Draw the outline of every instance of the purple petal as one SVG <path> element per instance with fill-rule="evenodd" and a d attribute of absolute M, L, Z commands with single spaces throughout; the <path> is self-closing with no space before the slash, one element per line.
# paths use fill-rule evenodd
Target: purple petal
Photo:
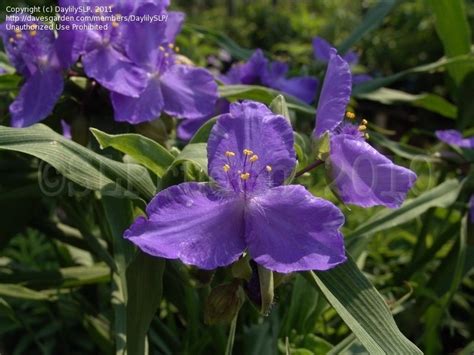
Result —
<path fill-rule="evenodd" d="M 166 28 L 165 37 L 167 42 L 170 43 L 174 43 L 177 35 L 181 32 L 182 26 L 185 19 L 185 14 L 181 12 L 177 12 L 171 11 L 172 12 L 168 12 L 168 16 L 166 24 Z"/>
<path fill-rule="evenodd" d="M 243 201 L 221 195 L 206 184 L 192 183 L 185 183 L 169 188 L 160 192 L 150 203 L 147 208 L 148 219 L 140 216 L 125 233 L 124 237 L 132 242 L 144 252 L 154 256 L 170 259 L 180 259 L 183 263 L 197 266 L 202 269 L 214 269 L 221 266 L 226 266 L 237 260 L 246 247 L 243 236 Z"/>
<path fill-rule="evenodd" d="M 182 118 L 199 118 L 213 113 L 218 94 L 217 93 L 217 85 L 213 77 L 207 70 L 199 68 L 195 68 L 182 65 L 173 65 L 161 78 L 161 85 L 164 101 L 164 111 L 170 115 Z"/>
<path fill-rule="evenodd" d="M 348 63 L 351 65 L 354 65 L 358 63 L 359 59 L 359 55 L 354 51 L 350 51 L 343 55 L 343 59 Z"/>
<path fill-rule="evenodd" d="M 223 98 L 219 98 L 216 103 L 215 112 L 211 115 L 196 119 L 183 119 L 177 129 L 177 135 L 181 140 L 188 141 L 190 140 L 203 124 L 213 117 L 217 116 L 221 114 L 229 112 L 229 102 Z"/>
<path fill-rule="evenodd" d="M 367 74 L 356 74 L 352 76 L 352 81 L 353 85 L 357 85 L 368 81 L 373 80 L 373 77 Z"/>
<path fill-rule="evenodd" d="M 461 132 L 454 130 L 442 130 L 434 132 L 436 133 L 437 138 L 446 143 L 452 145 L 464 148 L 474 148 L 474 137 L 464 138 Z"/>
<path fill-rule="evenodd" d="M 209 175 L 222 186 L 236 191 L 249 190 L 256 191 L 270 187 L 281 185 L 291 173 L 296 162 L 293 144 L 293 131 L 288 121 L 282 116 L 275 115 L 263 104 L 251 101 L 245 101 L 241 103 L 234 103 L 230 105 L 230 113 L 220 116 L 211 132 L 208 143 Z M 241 173 L 249 173 L 249 178 L 246 182 L 240 179 Z M 249 149 L 252 153 L 248 155 L 243 154 L 245 149 Z M 254 154 L 257 159 L 251 163 L 250 159 Z M 234 156 L 229 157 L 225 152 L 233 152 Z M 228 172 L 224 171 L 225 165 L 229 165 Z"/>
<path fill-rule="evenodd" d="M 345 110 L 350 99 L 352 83 L 351 80 L 351 73 L 349 65 L 333 50 L 330 58 L 318 103 L 316 117 L 316 125 L 314 133 L 318 138 L 327 131 L 332 131 L 340 124 L 344 117 Z"/>
<path fill-rule="evenodd" d="M 62 119 L 60 121 L 62 130 L 63 132 L 63 136 L 68 139 L 72 139 L 72 132 L 71 125 L 66 121 Z"/>
<path fill-rule="evenodd" d="M 263 53 L 262 49 L 257 49 L 246 63 L 241 66 L 240 71 L 240 83 L 248 85 L 254 84 L 258 84 L 261 80 L 261 78 L 266 67 L 268 62 Z"/>
<path fill-rule="evenodd" d="M 345 203 L 358 205 L 364 207 L 369 207 L 377 205 L 381 205 L 392 208 L 399 207 L 405 199 L 408 192 L 415 182 L 417 177 L 411 170 L 394 164 L 364 141 L 344 134 L 331 137 L 330 144 L 330 154 L 331 174 L 336 185 L 340 197 Z"/>
<path fill-rule="evenodd" d="M 13 127 L 24 127 L 29 126 L 45 118 L 52 113 L 55 104 L 60 97 L 64 86 L 63 77 L 61 72 L 53 69 L 47 69 L 45 70 L 37 70 L 24 84 L 15 100 L 10 106 L 10 111 L 12 119 L 11 123 Z"/>
<path fill-rule="evenodd" d="M 316 92 L 318 86 L 318 82 L 315 78 L 307 77 L 293 77 L 295 78 L 285 79 L 283 78 L 274 83 L 271 87 L 291 95 L 307 103 L 311 103 L 315 98 Z"/>
<path fill-rule="evenodd" d="M 149 80 L 148 85 L 138 98 L 122 95 L 118 93 L 112 92 L 111 97 L 112 104 L 114 108 L 114 119 L 117 121 L 125 121 L 132 124 L 136 124 L 153 120 L 160 116 L 164 106 L 164 102 L 159 80 L 157 77 Z"/>
<path fill-rule="evenodd" d="M 323 62 L 327 62 L 330 60 L 332 45 L 324 39 L 320 37 L 314 37 L 312 43 L 313 47 L 313 51 L 314 57 L 318 60 Z"/>
<path fill-rule="evenodd" d="M 344 217 L 340 210 L 330 202 L 313 196 L 302 185 L 288 185 L 274 188 L 269 190 L 264 194 L 251 199 L 248 205 L 246 217 L 245 237 L 248 245 L 250 256 L 258 263 L 271 270 L 284 273 L 307 270 L 326 270 L 332 268 L 346 260 L 343 237 L 339 230 L 344 222 Z"/>
<path fill-rule="evenodd" d="M 152 67 L 156 63 L 159 52 L 159 46 L 165 41 L 165 33 L 168 23 L 158 21 L 151 23 L 150 22 L 142 23 L 136 21 L 128 23 L 124 27 L 122 38 L 123 38 L 122 42 L 129 58 L 135 63 L 139 65 Z M 161 15 L 163 10 L 159 7 L 152 4 L 146 4 L 138 9 L 137 16 L 151 15 Z"/>
<path fill-rule="evenodd" d="M 100 47 L 84 55 L 82 60 L 86 74 L 90 77 L 95 79 L 103 86 L 111 91 L 119 93 L 127 96 L 138 97 L 145 88 L 147 81 L 147 73 L 134 65 L 124 56 L 111 46 L 105 47 Z"/>

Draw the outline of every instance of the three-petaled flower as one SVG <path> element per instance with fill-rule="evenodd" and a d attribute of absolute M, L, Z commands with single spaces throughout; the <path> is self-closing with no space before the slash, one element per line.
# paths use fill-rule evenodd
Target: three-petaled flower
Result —
<path fill-rule="evenodd" d="M 346 116 L 348 121 L 344 120 L 346 108 L 350 100 L 352 83 L 350 67 L 346 61 L 337 54 L 336 50 L 332 48 L 329 60 L 325 78 L 317 108 L 316 121 L 314 136 L 319 139 L 328 131 L 330 143 L 328 166 L 339 196 L 344 202 L 365 207 L 380 205 L 392 208 L 399 207 L 416 180 L 416 174 L 410 170 L 394 164 L 386 157 L 381 154 L 366 142 L 367 135 L 365 131 L 367 127 L 367 121 L 363 120 L 360 124 L 355 124 L 355 115 L 350 113 Z"/>
<path fill-rule="evenodd" d="M 250 101 L 231 104 L 230 113 L 221 115 L 212 130 L 208 143 L 208 172 L 214 183 L 183 183 L 163 190 L 151 201 L 147 208 L 148 218 L 139 217 L 123 235 L 146 253 L 163 258 L 176 259 L 203 269 L 212 269 L 230 264 L 238 259 L 246 249 L 256 262 L 271 270 L 285 273 L 302 270 L 326 270 L 346 261 L 343 239 L 340 229 L 345 219 L 340 210 L 330 202 L 313 196 L 302 185 L 283 185 L 284 181 L 289 177 L 296 163 L 292 128 L 284 117 L 272 113 L 265 105 Z"/>

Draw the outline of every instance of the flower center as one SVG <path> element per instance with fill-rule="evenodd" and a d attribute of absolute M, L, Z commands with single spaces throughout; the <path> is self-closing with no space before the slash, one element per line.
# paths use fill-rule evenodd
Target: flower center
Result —
<path fill-rule="evenodd" d="M 368 139 L 370 134 L 366 133 L 368 122 L 366 119 L 357 120 L 356 115 L 352 112 L 347 112 L 345 116 L 346 120 L 343 121 L 336 129 L 336 134 L 343 134 L 352 136 L 358 139 Z"/>
<path fill-rule="evenodd" d="M 232 151 L 225 151 L 226 162 L 222 168 L 225 173 L 230 184 L 235 192 L 242 192 L 245 194 L 254 190 L 259 180 L 264 179 L 269 181 L 273 166 L 263 163 L 260 159 L 258 154 L 255 154 L 253 150 L 247 148 L 242 150 L 242 155 L 238 155 Z"/>

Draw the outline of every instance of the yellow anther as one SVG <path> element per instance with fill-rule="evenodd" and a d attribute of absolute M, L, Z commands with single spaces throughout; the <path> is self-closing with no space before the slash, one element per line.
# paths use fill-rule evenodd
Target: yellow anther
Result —
<path fill-rule="evenodd" d="M 250 177 L 250 173 L 246 172 L 248 173 L 244 173 L 240 174 L 240 178 L 245 181 L 249 179 Z"/>
<path fill-rule="evenodd" d="M 165 51 L 165 48 L 163 46 L 159 46 L 159 50 L 161 51 Z"/>
<path fill-rule="evenodd" d="M 246 149 L 244 149 L 243 152 L 243 154 L 249 156 L 254 154 L 252 150 Z"/>
<path fill-rule="evenodd" d="M 174 49 L 176 53 L 177 51 L 179 53 L 180 52 L 180 48 L 177 46 L 176 45 Z"/>
<path fill-rule="evenodd" d="M 21 39 L 23 37 L 22 33 L 18 33 L 14 36 L 18 39 Z"/>
<path fill-rule="evenodd" d="M 33 37 L 37 35 L 37 31 L 36 30 L 32 30 L 28 33 L 31 34 L 29 35 Z"/>
<path fill-rule="evenodd" d="M 251 156 L 249 160 L 251 161 L 249 162 L 254 162 L 258 160 L 259 159 L 258 155 L 255 155 L 255 154 Z"/>
<path fill-rule="evenodd" d="M 223 167 L 224 172 L 228 172 L 230 170 L 230 166 L 227 164 L 226 163 Z"/>
<path fill-rule="evenodd" d="M 231 151 L 226 151 L 225 154 L 226 157 L 234 157 L 235 155 L 235 153 Z"/>
<path fill-rule="evenodd" d="M 13 31 L 17 34 L 20 34 L 21 32 L 21 30 L 20 29 L 16 29 Z"/>
<path fill-rule="evenodd" d="M 112 23 L 112 27 L 116 28 L 119 27 L 119 23 L 117 21 L 113 21 Z"/>
<path fill-rule="evenodd" d="M 168 46 L 171 50 L 174 46 L 174 44 L 173 43 L 169 43 Z"/>
<path fill-rule="evenodd" d="M 272 171 L 272 167 L 269 165 L 267 165 L 265 169 L 266 169 L 267 172 L 271 172 Z"/>
<path fill-rule="evenodd" d="M 346 114 L 346 116 L 347 118 L 352 120 L 355 119 L 356 115 L 352 112 L 347 111 Z"/>
<path fill-rule="evenodd" d="M 360 125 L 358 128 L 359 131 L 365 131 L 367 128 L 368 127 L 364 125 Z"/>
<path fill-rule="evenodd" d="M 366 138 L 364 139 L 369 139 L 370 137 L 368 133 L 365 133 L 364 137 Z"/>
<path fill-rule="evenodd" d="M 16 42 L 15 41 L 15 40 L 12 36 L 10 39 L 9 37 L 9 42 L 12 43 Z"/>
<path fill-rule="evenodd" d="M 362 125 L 367 125 L 368 123 L 369 122 L 365 119 L 364 118 L 361 122 Z"/>
<path fill-rule="evenodd" d="M 169 57 L 169 53 L 164 53 L 164 57 L 167 57 L 165 58 Z"/>

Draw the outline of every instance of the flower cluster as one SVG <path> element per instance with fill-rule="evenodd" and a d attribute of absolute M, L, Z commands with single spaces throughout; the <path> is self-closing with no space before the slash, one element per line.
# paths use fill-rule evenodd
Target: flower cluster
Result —
<path fill-rule="evenodd" d="M 168 1 L 143 1 L 115 0 L 112 8 L 114 14 L 107 14 L 110 20 L 106 29 L 97 29 L 93 26 L 80 30 L 70 25 L 68 30 L 60 31 L 56 39 L 52 31 L 2 31 L 2 36 L 10 59 L 17 69 L 27 80 L 19 95 L 10 108 L 13 125 L 20 127 L 28 126 L 43 119 L 50 114 L 63 89 L 62 71 L 72 65 L 79 59 L 86 75 L 99 83 L 110 92 L 116 120 L 129 122 L 133 124 L 153 120 L 163 112 L 176 117 L 198 118 L 212 114 L 217 96 L 217 86 L 212 75 L 204 69 L 181 64 L 177 53 L 179 49 L 174 45 L 175 39 L 181 28 L 184 18 L 183 13 L 167 11 Z M 148 15 L 158 15 L 167 20 L 150 23 L 120 22 L 112 19 L 131 14 L 139 16 Z M 83 0 L 63 0 L 59 2 L 62 7 L 83 5 Z M 88 1 L 90 9 L 98 8 L 102 5 L 112 5 L 101 0 Z M 79 14 L 73 18 L 79 23 Z M 88 14 L 80 14 L 81 19 Z M 89 15 L 100 15 L 92 12 Z"/>

